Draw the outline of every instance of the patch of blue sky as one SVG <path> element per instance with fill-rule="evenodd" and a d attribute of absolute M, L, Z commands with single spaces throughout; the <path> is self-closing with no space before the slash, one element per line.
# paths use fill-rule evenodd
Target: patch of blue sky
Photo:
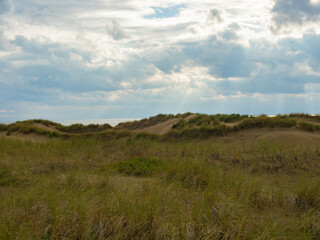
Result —
<path fill-rule="evenodd" d="M 178 4 L 180 5 L 176 5 L 164 8 L 160 7 L 150 7 L 154 10 L 154 14 L 145 16 L 144 18 L 150 19 L 157 18 L 169 18 L 174 17 L 178 15 L 180 11 L 180 9 L 184 8 L 187 6 L 184 4 Z"/>

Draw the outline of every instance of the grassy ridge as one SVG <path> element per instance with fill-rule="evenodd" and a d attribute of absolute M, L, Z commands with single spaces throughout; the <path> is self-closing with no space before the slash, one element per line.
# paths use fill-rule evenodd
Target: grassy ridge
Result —
<path fill-rule="evenodd" d="M 7 124 L 0 124 L 0 131 L 7 131 L 7 135 L 11 135 L 13 132 L 17 132 L 25 134 L 35 133 L 41 135 L 52 137 L 65 137 L 67 133 L 72 134 L 93 133 L 98 132 L 102 132 L 113 128 L 108 124 L 98 125 L 100 124 L 91 124 L 87 125 L 79 124 L 73 124 L 69 126 L 64 126 L 58 123 L 53 122 L 48 120 L 36 119 L 34 120 L 18 121 L 14 123 L 6 125 Z M 41 124 L 49 129 L 44 129 L 34 124 Z"/>
<path fill-rule="evenodd" d="M 180 139 L 209 138 L 213 136 L 225 136 L 229 134 L 249 129 L 260 128 L 292 128 L 311 132 L 320 131 L 320 124 L 317 124 L 319 117 L 318 115 L 314 116 L 303 114 L 277 115 L 276 117 L 270 117 L 263 115 L 255 117 L 246 115 L 232 114 L 228 115 L 218 114 L 214 115 L 198 114 L 186 121 L 186 117 L 194 114 L 189 113 L 184 113 L 186 114 L 168 115 L 162 114 L 138 121 L 128 122 L 119 124 L 114 128 L 107 124 L 100 125 L 96 124 L 85 125 L 77 124 L 66 126 L 46 120 L 29 120 L 6 125 L 0 123 L 0 131 L 6 131 L 8 136 L 14 132 L 26 134 L 35 133 L 41 135 L 52 137 L 86 136 L 95 134 L 98 136 L 102 135 L 117 134 L 121 136 L 133 135 L 140 139 L 141 137 L 162 140 L 175 139 Z M 147 133 L 133 133 L 132 130 L 141 129 L 164 122 L 173 118 L 180 119 L 180 121 L 173 125 L 172 129 L 162 136 L 158 136 Z M 47 129 L 38 127 L 34 124 L 41 124 L 49 128 Z M 132 133 L 123 133 L 127 131 Z"/>
<path fill-rule="evenodd" d="M 140 129 L 155 125 L 162 122 L 166 121 L 175 117 L 175 115 L 171 114 L 159 114 L 156 116 L 152 116 L 154 117 L 147 118 L 140 120 L 135 120 L 137 121 L 119 123 L 115 128 L 117 129 L 124 130 L 131 130 Z"/>
<path fill-rule="evenodd" d="M 39 143 L 0 137 L 0 239 L 318 239 L 320 235 L 320 165 L 319 146 L 298 146 L 284 147 L 271 142 L 260 142 L 241 146 L 230 144 L 216 144 L 208 140 L 170 142 L 153 140 L 123 135 L 120 139 L 116 133 L 107 136 L 64 139 L 57 139 Z"/>

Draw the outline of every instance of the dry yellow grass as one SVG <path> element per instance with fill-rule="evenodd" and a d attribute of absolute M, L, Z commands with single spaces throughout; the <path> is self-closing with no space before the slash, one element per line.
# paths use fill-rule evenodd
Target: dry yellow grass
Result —
<path fill-rule="evenodd" d="M 308 132 L 295 129 L 270 128 L 269 128 L 265 129 L 251 129 L 236 133 L 230 134 L 229 136 L 221 137 L 220 141 L 224 142 L 228 141 L 234 143 L 248 144 L 265 140 L 268 141 L 274 142 L 278 144 L 285 145 L 315 145 L 320 144 L 320 135 L 315 132 Z"/>
<path fill-rule="evenodd" d="M 141 138 L 111 136 L 102 139 L 78 136 L 70 139 L 56 138 L 48 138 L 48 142 L 21 141 L 7 137 L 0 137 L 0 239 L 160 239 L 253 239 L 319 239 L 320 233 L 320 196 L 319 173 L 320 165 L 318 152 L 319 140 L 315 133 L 263 129 L 245 131 L 225 137 L 214 137 L 204 140 L 200 140 L 168 142 Z M 148 165 L 138 165 L 139 161 L 131 161 L 140 158 L 148 159 L 155 158 L 160 159 L 163 163 L 160 168 L 155 168 L 149 175 L 135 176 L 135 168 L 141 167 L 148 169 Z M 270 138 L 287 142 L 293 135 L 297 142 L 290 146 L 281 146 Z M 136 163 L 129 168 L 124 173 L 119 170 L 120 163 Z M 309 142 L 308 146 L 299 143 L 301 137 L 305 138 L 301 142 Z"/>
<path fill-rule="evenodd" d="M 43 136 L 35 133 L 27 134 L 26 134 L 15 132 L 11 134 L 9 135 L 11 136 L 7 136 L 6 131 L 2 131 L 4 132 L 0 132 L 0 137 L 3 137 L 11 139 L 16 139 L 29 141 L 36 142 L 45 142 L 49 140 L 50 139 L 46 136 Z"/>

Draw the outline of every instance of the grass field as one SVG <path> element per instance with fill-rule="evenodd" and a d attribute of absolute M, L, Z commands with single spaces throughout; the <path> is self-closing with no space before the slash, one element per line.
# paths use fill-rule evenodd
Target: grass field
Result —
<path fill-rule="evenodd" d="M 151 135 L 112 131 L 104 134 L 70 135 L 66 137 L 51 137 L 46 135 L 41 138 L 8 137 L 5 133 L 0 138 L 0 239 L 253 239 L 320 239 L 320 141 L 316 132 L 303 131 L 296 129 L 262 129 L 258 128 L 222 137 L 196 138 L 156 138 Z"/>

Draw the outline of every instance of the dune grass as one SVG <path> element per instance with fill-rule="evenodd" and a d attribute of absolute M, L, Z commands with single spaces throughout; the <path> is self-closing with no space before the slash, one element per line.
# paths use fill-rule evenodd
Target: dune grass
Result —
<path fill-rule="evenodd" d="M 319 146 L 283 146 L 267 141 L 253 143 L 242 146 L 231 144 L 217 144 L 210 140 L 161 141 L 125 135 L 119 138 L 117 134 L 110 135 L 49 139 L 45 142 L 34 142 L 0 137 L 0 239 L 320 239 L 320 165 Z"/>
<path fill-rule="evenodd" d="M 161 114 L 148 118 L 137 121 L 120 123 L 115 127 L 105 124 L 102 125 L 94 124 L 87 125 L 77 124 L 66 126 L 47 120 L 38 119 L 32 120 L 20 121 L 10 124 L 0 124 L 0 132 L 5 132 L 9 137 L 12 133 L 33 134 L 51 137 L 67 138 L 74 135 L 85 135 L 89 136 L 96 135 L 113 135 L 117 134 L 119 138 L 125 135 L 133 135 L 138 138 L 161 139 L 165 140 L 176 139 L 187 139 L 191 140 L 196 138 L 207 139 L 216 136 L 224 136 L 250 129 L 273 128 L 287 128 L 296 129 L 309 132 L 320 132 L 320 125 L 319 123 L 320 115 L 297 114 L 283 115 L 278 115 L 274 117 L 269 117 L 265 115 L 256 116 L 252 116 L 236 114 L 217 114 L 213 115 L 185 113 L 176 115 L 170 114 Z M 155 135 L 149 132 L 145 132 L 148 127 L 163 123 L 174 118 L 179 122 L 172 125 L 174 126 L 162 135 Z M 192 114 L 193 118 L 186 118 Z M 133 130 L 140 130 L 139 134 Z"/>

